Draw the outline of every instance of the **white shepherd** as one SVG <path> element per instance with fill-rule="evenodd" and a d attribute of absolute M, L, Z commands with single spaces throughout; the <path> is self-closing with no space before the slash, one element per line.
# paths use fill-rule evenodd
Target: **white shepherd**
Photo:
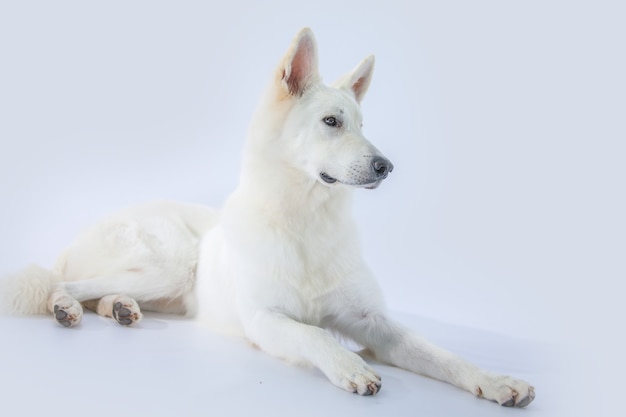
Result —
<path fill-rule="evenodd" d="M 268 91 L 253 120 L 245 149 L 239 185 L 219 211 L 195 205 L 168 202 L 148 204 L 122 211 L 81 234 L 62 255 L 52 272 L 31 266 L 9 281 L 4 303 L 12 312 L 25 314 L 52 313 L 58 323 L 69 328 L 80 322 L 84 306 L 129 327 L 141 321 L 141 309 L 199 316 L 221 331 L 242 335 L 268 353 L 296 363 L 309 363 L 319 368 L 335 386 L 363 395 L 375 395 L 381 388 L 380 376 L 357 354 L 343 347 L 327 330 L 341 334 L 367 348 L 376 359 L 456 385 L 476 395 L 509 406 L 526 407 L 534 398 L 534 388 L 524 381 L 489 373 L 434 345 L 388 319 L 378 285 L 362 259 L 350 210 L 351 194 L 355 188 L 377 188 L 394 167 L 363 135 L 360 103 L 369 87 L 375 60 L 370 56 L 333 86 L 323 85 L 318 70 L 316 42 L 310 29 L 303 29 L 296 37 L 276 71 Z"/>

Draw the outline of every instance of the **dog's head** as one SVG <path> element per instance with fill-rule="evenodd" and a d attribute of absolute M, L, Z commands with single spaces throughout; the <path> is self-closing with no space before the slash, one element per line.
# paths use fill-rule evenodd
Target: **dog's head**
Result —
<path fill-rule="evenodd" d="M 293 160 L 293 166 L 305 171 L 309 177 L 328 187 L 341 185 L 370 188 L 376 188 L 393 169 L 392 163 L 366 139 L 362 132 L 362 118 L 360 103 L 368 89 L 374 68 L 374 56 L 368 56 L 355 69 L 343 77 L 332 86 L 327 86 L 322 83 L 319 75 L 316 43 L 312 32 L 306 28 L 299 32 L 277 70 L 276 83 L 278 90 L 277 100 L 289 103 L 289 110 L 282 126 L 281 145 L 289 149 L 288 153 Z"/>

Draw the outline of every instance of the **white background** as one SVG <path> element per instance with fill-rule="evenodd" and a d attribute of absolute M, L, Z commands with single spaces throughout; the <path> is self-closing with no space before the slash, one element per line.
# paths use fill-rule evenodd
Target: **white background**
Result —
<path fill-rule="evenodd" d="M 626 276 L 625 118 L 626 112 L 626 9 L 617 2 L 541 1 L 320 1 L 300 2 L 107 1 L 1 2 L 0 12 L 0 276 L 34 262 L 48 267 L 79 230 L 112 210 L 142 201 L 165 198 L 219 205 L 237 182 L 240 152 L 250 116 L 278 60 L 299 28 L 310 25 L 318 39 L 322 75 L 330 83 L 372 52 L 378 57 L 374 80 L 363 104 L 366 134 L 396 166 L 389 178 L 377 191 L 357 190 L 355 210 L 367 259 L 378 276 L 392 310 L 562 348 L 573 399 L 609 406 L 620 401 L 616 385 L 607 380 L 616 369 L 624 332 L 621 282 Z"/>

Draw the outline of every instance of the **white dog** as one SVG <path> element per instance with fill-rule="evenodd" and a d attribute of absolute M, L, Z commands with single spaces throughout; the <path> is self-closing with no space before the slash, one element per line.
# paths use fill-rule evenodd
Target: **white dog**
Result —
<path fill-rule="evenodd" d="M 62 255 L 52 271 L 32 266 L 8 281 L 5 303 L 14 313 L 30 314 L 51 312 L 59 324 L 70 328 L 80 322 L 84 306 L 129 327 L 141 321 L 141 309 L 198 316 L 222 331 L 242 335 L 268 353 L 292 362 L 312 364 L 320 369 L 334 385 L 361 395 L 375 395 L 381 388 L 381 378 L 359 355 L 345 348 L 330 333 L 337 333 L 367 348 L 377 360 L 441 380 L 505 406 L 526 407 L 534 398 L 534 388 L 524 381 L 489 373 L 430 343 L 388 319 L 377 283 L 362 260 L 350 211 L 351 192 L 356 188 L 377 188 L 394 167 L 362 134 L 360 104 L 369 86 L 375 61 L 370 56 L 332 87 L 322 84 L 318 71 L 316 42 L 310 29 L 301 30 L 278 67 L 272 83 L 253 120 L 245 150 L 239 185 L 219 212 L 202 206 L 174 203 L 155 203 L 125 210 L 84 232 Z"/>

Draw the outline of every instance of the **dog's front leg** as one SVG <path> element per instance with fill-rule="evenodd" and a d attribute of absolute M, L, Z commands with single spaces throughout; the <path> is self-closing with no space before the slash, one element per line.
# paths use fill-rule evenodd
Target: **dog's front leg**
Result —
<path fill-rule="evenodd" d="M 306 363 L 311 364 L 319 368 L 333 384 L 348 391 L 362 395 L 375 395 L 381 387 L 381 379 L 369 365 L 359 356 L 340 345 L 333 336 L 326 331 L 318 327 L 301 323 L 292 319 L 281 313 L 265 310 L 256 313 L 246 328 L 247 336 L 264 351 L 270 354 L 295 363 Z"/>
<path fill-rule="evenodd" d="M 481 369 L 458 356 L 444 349 L 433 344 L 400 325 L 391 321 L 381 314 L 362 315 L 350 324 L 346 324 L 341 330 L 356 341 L 369 348 L 378 360 L 427 376 L 449 383 L 473 393 L 477 396 L 491 400 L 505 406 L 526 407 L 534 398 L 534 388 L 524 381 L 507 376 L 494 374 Z"/>

